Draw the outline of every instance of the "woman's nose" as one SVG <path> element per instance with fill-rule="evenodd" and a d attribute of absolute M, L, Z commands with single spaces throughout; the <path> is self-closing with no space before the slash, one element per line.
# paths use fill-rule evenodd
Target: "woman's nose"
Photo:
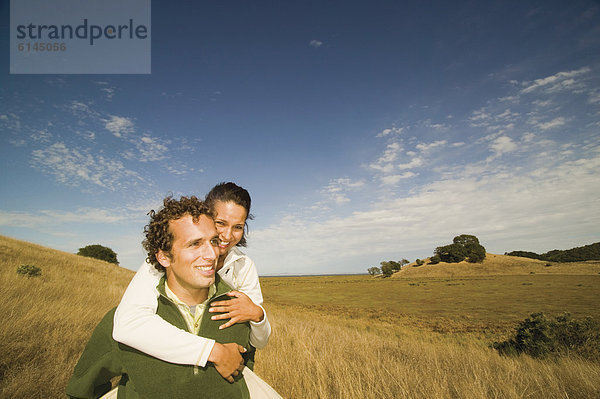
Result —
<path fill-rule="evenodd" d="M 221 233 L 221 240 L 226 241 L 226 242 L 230 241 L 232 237 L 231 233 L 231 229 L 227 228 L 228 229 L 224 229 Z"/>

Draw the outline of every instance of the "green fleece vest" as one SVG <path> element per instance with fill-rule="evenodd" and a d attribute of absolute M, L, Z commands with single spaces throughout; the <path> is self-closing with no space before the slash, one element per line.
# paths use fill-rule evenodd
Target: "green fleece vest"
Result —
<path fill-rule="evenodd" d="M 107 313 L 94 332 L 79 361 L 67 388 L 67 395 L 77 398 L 94 398 L 108 390 L 110 378 L 119 375 L 123 376 L 119 384 L 118 398 L 135 399 L 139 398 L 158 399 L 172 398 L 191 399 L 227 399 L 232 398 L 249 399 L 249 394 L 244 379 L 238 376 L 233 383 L 228 383 L 210 362 L 204 367 L 167 363 L 113 340 L 112 335 L 114 309 Z M 249 323 L 239 323 L 222 330 L 218 328 L 224 321 L 211 321 L 211 314 L 206 310 L 201 319 L 199 335 L 223 343 L 235 342 L 249 350 L 244 356 L 247 366 L 252 367 L 254 351 L 248 342 L 250 329 Z M 157 287 L 160 293 L 157 314 L 170 323 L 187 331 L 185 320 L 176 306 L 165 294 L 163 278 Z M 229 300 L 230 296 L 224 295 L 232 289 L 216 275 L 217 290 L 210 302 L 217 300 Z"/>

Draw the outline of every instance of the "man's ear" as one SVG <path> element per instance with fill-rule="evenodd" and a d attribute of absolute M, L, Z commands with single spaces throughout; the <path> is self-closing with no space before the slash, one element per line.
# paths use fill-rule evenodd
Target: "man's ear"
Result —
<path fill-rule="evenodd" d="M 171 264 L 171 260 L 169 254 L 159 249 L 159 250 L 156 255 L 157 260 L 162 266 L 166 268 L 170 266 Z"/>

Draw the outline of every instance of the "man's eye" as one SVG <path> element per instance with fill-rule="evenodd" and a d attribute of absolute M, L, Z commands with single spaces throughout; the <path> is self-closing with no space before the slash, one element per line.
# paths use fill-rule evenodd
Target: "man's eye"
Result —
<path fill-rule="evenodd" d="M 243 226 L 236 226 L 234 227 L 238 230 L 243 230 Z"/>

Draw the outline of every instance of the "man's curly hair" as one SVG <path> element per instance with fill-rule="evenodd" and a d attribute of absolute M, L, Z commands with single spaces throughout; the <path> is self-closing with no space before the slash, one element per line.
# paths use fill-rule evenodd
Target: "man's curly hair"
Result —
<path fill-rule="evenodd" d="M 142 244 L 147 253 L 146 261 L 153 265 L 158 270 L 164 272 L 165 268 L 159 263 L 156 256 L 160 249 L 170 257 L 174 238 L 169 226 L 170 220 L 177 220 L 187 215 L 191 216 L 195 223 L 201 215 L 205 215 L 213 219 L 213 214 L 205 203 L 194 196 L 187 197 L 183 196 L 178 200 L 172 198 L 172 196 L 168 196 L 163 201 L 163 206 L 156 212 L 152 209 L 148 214 L 150 217 L 150 221 L 144 228 L 145 239 L 143 240 Z"/>

